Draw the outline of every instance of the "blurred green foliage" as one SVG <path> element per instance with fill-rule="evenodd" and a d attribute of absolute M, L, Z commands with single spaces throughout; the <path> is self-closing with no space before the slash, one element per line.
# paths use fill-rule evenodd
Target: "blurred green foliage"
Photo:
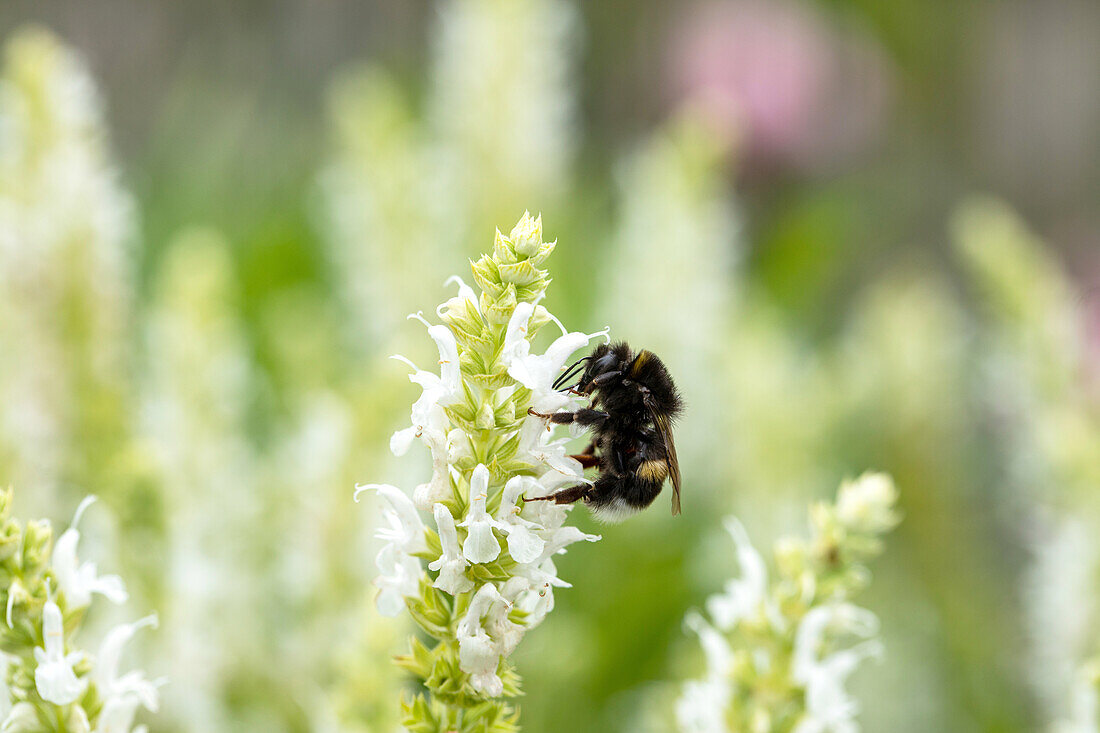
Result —
<path fill-rule="evenodd" d="M 18 25 L 41 21 L 86 53 L 107 100 L 93 159 L 108 170 L 113 148 L 134 203 L 135 249 L 116 236 L 94 240 L 125 255 L 129 270 L 107 288 L 129 303 L 114 322 L 125 363 L 103 384 L 87 366 L 103 339 L 92 336 L 90 315 L 111 311 L 80 266 L 95 237 L 77 237 L 74 254 L 26 250 L 48 276 L 26 292 L 12 285 L 13 248 L 0 248 L 0 348 L 7 366 L 61 365 L 44 395 L 65 395 L 58 466 L 38 472 L 12 443 L 26 424 L 7 417 L 0 453 L 20 501 L 60 519 L 80 492 L 94 489 L 119 519 L 111 533 L 146 604 L 160 607 L 165 624 L 144 668 L 174 678 L 166 710 L 152 730 L 391 730 L 398 686 L 386 659 L 403 633 L 370 612 L 370 513 L 350 504 L 352 483 L 379 480 L 410 487 L 424 478 L 426 456 L 397 461 L 385 450 L 416 392 L 387 354 L 432 359 L 404 315 L 439 302 L 443 277 L 457 273 L 526 208 L 542 212 L 548 238 L 560 238 L 549 306 L 573 329 L 610 331 L 658 350 L 684 385 L 689 411 L 680 429 L 685 480 L 684 515 L 672 522 L 659 507 L 603 533 L 597 551 L 564 557 L 560 570 L 574 585 L 514 658 L 527 683 L 522 715 L 530 730 L 646 730 L 702 662 L 679 624 L 734 568 L 716 518 L 735 510 L 759 544 L 799 526 L 806 503 L 867 468 L 894 475 L 904 518 L 865 598 L 882 619 L 887 661 L 854 679 L 868 731 L 1027 731 L 1063 715 L 1042 694 L 1026 575 L 1036 549 L 1037 504 L 1092 521 L 1099 463 L 1095 355 L 1081 322 L 1096 262 L 1095 183 L 1084 180 L 1056 198 L 1032 193 L 1058 171 L 1005 170 L 987 121 L 1014 117 L 982 75 L 1016 63 L 993 52 L 1004 34 L 1074 79 L 1088 74 L 1057 56 L 1058 39 L 1024 33 L 1014 3 L 821 2 L 811 6 L 827 25 L 855 29 L 886 58 L 893 105 L 876 140 L 826 166 L 761 165 L 745 132 L 713 127 L 700 110 L 671 102 L 667 28 L 689 11 L 682 4 L 524 0 L 509 10 L 493 0 L 453 0 L 443 3 L 334 3 L 297 11 L 272 3 L 97 8 L 15 2 L 0 16 L 8 95 L 20 65 Z M 39 178 L 45 174 L 0 127 L 0 201 L 78 221 Z M 211 584 L 200 604 L 187 584 L 193 523 L 206 527 L 205 561 L 240 575 Z M 973 204 L 951 218 L 972 187 L 1008 196 L 1043 232 L 1078 232 L 1044 243 L 998 204 Z M 1061 2 L 1035 22 L 1061 17 L 1100 44 L 1100 25 L 1081 3 Z M 1053 108 L 1047 125 L 1027 136 L 1040 152 L 1066 123 Z M 173 629 L 208 637 L 193 666 L 173 665 L 190 638 Z M 1035 80 L 1003 75 L 1007 98 L 1027 98 Z M 1097 650 L 1084 640 L 1061 655 L 1076 665 Z M 167 400 L 177 417 L 150 423 Z M 22 384 L 0 368 L 5 390 Z M 41 302 L 21 293 L 58 293 Z"/>

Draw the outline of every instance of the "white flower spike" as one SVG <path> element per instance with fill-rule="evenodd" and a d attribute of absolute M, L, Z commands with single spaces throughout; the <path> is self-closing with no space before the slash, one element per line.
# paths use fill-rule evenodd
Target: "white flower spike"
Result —
<path fill-rule="evenodd" d="M 478 291 L 456 278 L 447 281 L 459 290 L 434 311 L 445 325 L 431 325 L 418 314 L 439 349 L 440 374 L 423 371 L 399 356 L 412 370 L 410 380 L 423 388 L 412 408 L 410 426 L 394 434 L 390 449 L 401 455 L 417 438 L 429 447 L 433 464 L 432 479 L 413 490 L 411 499 L 394 488 L 378 489 L 392 504 L 382 513 L 388 526 L 377 535 L 388 541 L 378 556 L 379 609 L 392 615 L 407 607 L 420 627 L 439 642 L 430 649 L 436 670 L 462 671 L 459 679 L 416 669 L 424 690 L 410 709 L 413 727 L 433 727 L 442 719 L 428 720 L 433 708 L 472 729 L 518 719 L 518 713 L 504 697 L 519 694 L 517 678 L 508 659 L 527 631 L 538 625 L 554 606 L 553 588 L 569 586 L 559 578 L 552 558 L 573 542 L 599 539 L 564 525 L 571 507 L 547 503 L 521 504 L 521 498 L 544 497 L 563 484 L 585 482 L 580 464 L 567 456 L 566 440 L 553 437 L 553 427 L 526 414 L 530 407 L 543 411 L 574 404 L 573 395 L 557 393 L 552 386 L 570 355 L 598 334 L 569 333 L 539 302 L 544 296 L 550 273 L 540 268 L 555 246 L 541 241 L 541 221 L 526 215 L 509 238 L 498 232 L 492 252 L 471 265 Z M 563 333 L 544 354 L 531 353 L 531 337 L 538 326 L 555 322 Z M 425 554 L 421 539 L 439 550 L 424 570 L 416 557 Z M 435 525 L 424 530 L 416 510 L 430 512 Z M 422 644 L 413 643 L 413 657 L 422 658 Z M 454 610 L 450 615 L 434 613 L 445 606 Z"/>

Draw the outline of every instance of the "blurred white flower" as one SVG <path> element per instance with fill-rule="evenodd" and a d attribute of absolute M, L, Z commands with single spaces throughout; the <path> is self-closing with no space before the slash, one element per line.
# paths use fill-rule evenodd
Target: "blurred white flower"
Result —
<path fill-rule="evenodd" d="M 1086 665 L 1078 673 L 1071 687 L 1070 716 L 1068 720 L 1061 721 L 1053 726 L 1053 733 L 1095 733 L 1100 730 L 1100 662 L 1094 660 Z"/>
<path fill-rule="evenodd" d="M 698 612 L 692 611 L 685 618 L 685 627 L 698 635 L 706 658 L 708 677 L 724 678 L 730 671 L 732 665 L 733 653 L 728 641 L 720 632 L 709 624 Z"/>
<path fill-rule="evenodd" d="M 424 536 L 424 526 L 416 507 L 406 494 L 396 487 L 386 484 L 368 484 L 356 486 L 355 499 L 364 491 L 376 491 L 389 505 L 382 510 L 383 517 L 389 524 L 389 528 L 379 528 L 376 533 L 377 538 L 385 541 L 406 553 L 420 552 L 426 549 L 426 542 Z"/>
<path fill-rule="evenodd" d="M 734 541 L 737 560 L 741 570 L 741 578 L 727 580 L 723 593 L 712 596 L 708 599 L 706 605 L 709 614 L 719 628 L 727 632 L 744 618 L 756 614 L 767 601 L 766 597 L 767 585 L 767 570 L 763 559 L 751 543 L 743 526 L 735 517 L 728 517 L 723 524 Z"/>
<path fill-rule="evenodd" d="M 5 481 L 36 488 L 37 502 L 50 501 L 66 466 L 97 459 L 88 452 L 93 443 L 101 450 L 103 441 L 80 441 L 81 430 L 112 441 L 124 428 L 113 419 L 120 414 L 129 374 L 125 366 L 131 341 L 135 224 L 132 199 L 121 187 L 110 155 L 102 103 L 84 60 L 45 29 L 32 28 L 5 34 L 0 85 L 0 261 L 0 339 L 6 356 L 0 367 L 0 449 L 5 453 Z"/>
<path fill-rule="evenodd" d="M 120 604 L 128 601 L 128 594 L 121 578 L 117 575 L 98 576 L 96 563 L 90 561 L 80 564 L 77 555 L 77 547 L 80 537 L 77 527 L 84 512 L 96 500 L 96 496 L 88 496 L 80 503 L 69 528 L 58 539 L 53 551 L 52 568 L 57 579 L 60 592 L 64 594 L 66 603 L 72 608 L 77 609 L 87 607 L 91 602 L 93 593 L 100 593 L 113 603 Z"/>
<path fill-rule="evenodd" d="M 419 583 L 422 569 L 419 560 L 401 551 L 392 544 L 387 544 L 379 552 L 376 558 L 376 563 L 379 573 L 372 582 L 380 591 L 376 600 L 377 608 L 382 615 L 389 617 L 397 616 L 405 607 L 404 598 L 415 597 L 419 594 Z"/>
<path fill-rule="evenodd" d="M 69 705 L 82 695 L 87 685 L 87 681 L 76 677 L 73 667 L 85 658 L 84 652 L 74 651 L 66 655 L 62 612 L 54 601 L 48 601 L 43 608 L 43 635 L 44 645 L 34 649 L 34 657 L 37 665 L 35 671 L 35 683 L 39 694 L 45 700 L 57 705 Z"/>
<path fill-rule="evenodd" d="M 576 103 L 572 87 L 574 44 L 577 34 L 577 11 L 570 3 L 559 0 L 527 0 L 500 4 L 491 0 L 449 0 L 438 5 L 429 111 L 438 138 L 455 159 L 455 189 L 474 199 L 467 206 L 479 214 L 490 208 L 500 212 L 502 205 L 522 207 L 524 201 L 544 200 L 563 188 L 576 137 L 570 134 Z M 530 245 L 520 236 L 515 249 L 526 254 Z"/>
<path fill-rule="evenodd" d="M 872 636 L 878 631 L 878 619 L 870 612 L 845 602 L 812 608 L 803 618 L 796 632 L 791 677 L 805 686 L 806 713 L 795 729 L 798 733 L 823 733 L 827 731 L 852 732 L 859 731 L 853 719 L 859 712 L 858 703 L 848 695 L 844 687 L 847 679 L 864 658 L 882 656 L 882 645 L 876 640 L 868 641 L 846 649 L 841 649 L 821 656 L 827 631 L 835 636 L 854 635 L 864 638 Z"/>
<path fill-rule="evenodd" d="M 158 682 L 148 681 L 142 671 L 132 671 L 119 676 L 118 671 L 122 648 L 141 628 L 157 626 L 158 621 L 156 615 L 150 615 L 134 623 L 119 625 L 108 632 L 96 657 L 92 675 L 97 692 L 103 701 L 103 706 L 96 721 L 95 733 L 130 733 L 138 706 L 143 707 L 155 713 L 159 706 Z"/>
<path fill-rule="evenodd" d="M 1055 512 L 1048 507 L 1036 506 L 1033 513 L 1032 561 L 1024 572 L 1024 613 L 1030 645 L 1027 667 L 1036 671 L 1032 681 L 1040 700 L 1050 719 L 1065 715 L 1068 709 L 1074 707 L 1081 662 L 1093 653 L 1096 644 L 1095 623 L 1100 604 L 1093 590 L 1100 563 L 1100 551 L 1095 530 L 1097 518 L 1093 512 L 1080 512 L 1072 516 Z"/>
<path fill-rule="evenodd" d="M 868 473 L 853 481 L 846 481 L 841 485 L 837 499 L 837 516 L 841 523 L 850 529 L 866 533 L 879 533 L 890 529 L 898 523 L 899 519 L 893 508 L 897 499 L 897 489 L 889 476 L 879 473 Z"/>
<path fill-rule="evenodd" d="M 422 570 L 420 562 L 410 554 L 426 550 L 427 546 L 424 534 L 425 528 L 412 500 L 399 489 L 388 484 L 369 484 L 356 487 L 355 498 L 363 491 L 374 490 L 388 502 L 389 506 L 383 509 L 382 514 L 389 526 L 379 528 L 374 536 L 386 542 L 377 555 L 376 562 L 379 572 L 373 583 L 380 589 L 377 601 L 379 612 L 387 616 L 397 616 L 404 608 L 404 597 L 415 597 L 419 591 L 419 581 Z"/>
<path fill-rule="evenodd" d="M 728 682 L 720 679 L 691 680 L 684 685 L 681 695 L 676 702 L 675 713 L 679 730 L 683 733 L 729 733 L 730 728 L 726 720 L 726 710 L 730 703 L 730 687 Z"/>
<path fill-rule="evenodd" d="M 39 733 L 41 726 L 38 716 L 33 705 L 27 702 L 17 702 L 10 710 L 0 726 L 0 733 Z"/>

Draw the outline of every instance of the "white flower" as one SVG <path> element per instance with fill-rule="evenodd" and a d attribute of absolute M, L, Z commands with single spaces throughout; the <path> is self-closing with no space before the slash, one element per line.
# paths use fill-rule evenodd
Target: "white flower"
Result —
<path fill-rule="evenodd" d="M 717 679 L 708 679 L 700 681 L 690 681 L 684 685 L 682 694 L 676 702 L 675 711 L 679 729 L 683 733 L 728 733 L 729 729 L 725 716 L 730 697 L 729 685 L 726 681 Z"/>
<path fill-rule="evenodd" d="M 0 733 L 38 733 L 42 728 L 36 712 L 34 706 L 27 702 L 19 702 L 14 705 L 0 726 Z"/>
<path fill-rule="evenodd" d="M 103 700 L 103 707 L 97 720 L 94 733 L 130 733 L 138 706 L 155 712 L 159 706 L 158 684 L 146 679 L 141 671 L 131 671 L 119 677 L 118 670 L 122 648 L 140 628 L 157 626 L 157 616 L 151 615 L 131 624 L 122 624 L 112 629 L 102 642 L 93 673 L 97 691 Z"/>
<path fill-rule="evenodd" d="M 467 563 L 461 553 L 457 531 L 453 516 L 448 508 L 442 504 L 437 503 L 434 507 L 434 515 L 438 529 L 442 547 L 442 554 L 439 559 L 428 564 L 428 568 L 439 573 L 433 585 L 454 596 L 472 589 L 474 584 L 464 573 Z"/>
<path fill-rule="evenodd" d="M 415 597 L 419 594 L 419 584 L 421 573 L 421 565 L 417 559 L 403 552 L 393 544 L 387 544 L 380 551 L 375 561 L 380 574 L 372 581 L 380 591 L 376 601 L 377 608 L 382 615 L 389 617 L 395 617 L 405 609 L 404 598 Z"/>
<path fill-rule="evenodd" d="M 412 500 L 399 489 L 388 484 L 370 484 L 356 487 L 355 498 L 363 491 L 376 490 L 390 505 L 383 509 L 383 516 L 391 526 L 377 529 L 376 538 L 387 541 L 376 556 L 376 564 L 380 572 L 373 582 L 380 590 L 376 603 L 381 614 L 388 616 L 397 616 L 404 608 L 404 598 L 418 596 L 421 566 L 419 561 L 410 554 L 427 550 L 424 525 Z"/>
<path fill-rule="evenodd" d="M 100 593 L 116 604 L 124 603 L 128 598 L 122 579 L 116 575 L 98 576 L 96 564 L 92 562 L 80 563 L 77 557 L 77 547 L 80 537 L 77 527 L 85 509 L 97 500 L 95 496 L 88 496 L 79 505 L 71 525 L 57 540 L 53 553 L 52 568 L 58 582 L 59 589 L 64 595 L 70 608 L 84 608 L 90 604 L 93 593 Z"/>
<path fill-rule="evenodd" d="M 461 312 L 471 309 L 480 315 L 481 311 L 479 301 L 474 291 L 458 275 L 450 276 L 444 283 L 444 287 L 456 282 L 460 288 L 458 294 L 439 306 L 436 311 L 437 316 L 442 318 L 447 314 L 453 312 Z"/>
<path fill-rule="evenodd" d="M 450 494 L 450 455 L 451 449 L 448 435 L 449 421 L 443 409 L 438 403 L 430 402 L 420 405 L 422 398 L 414 406 L 412 411 L 413 427 L 395 432 L 391 438 L 390 446 L 393 453 L 399 456 L 405 453 L 414 438 L 419 437 L 428 448 L 432 458 L 433 469 L 431 478 L 428 482 L 418 485 L 413 492 L 414 501 L 419 508 L 426 509 L 436 502 L 446 499 Z"/>
<path fill-rule="evenodd" d="M 538 477 L 548 494 L 564 484 L 592 483 L 583 477 L 583 470 L 579 462 L 569 457 L 566 446 L 568 439 L 551 440 L 552 434 L 544 419 L 529 415 L 521 426 L 517 457 L 533 466 L 546 467 L 545 471 Z M 544 502 L 552 506 L 552 502 Z"/>
<path fill-rule="evenodd" d="M 489 697 L 498 697 L 503 694 L 503 682 L 496 673 L 500 656 L 499 645 L 493 640 L 482 626 L 481 621 L 495 603 L 505 603 L 495 585 L 488 583 L 480 588 L 471 601 L 468 610 L 457 626 L 456 635 L 459 645 L 459 667 L 470 676 L 470 684 L 477 691 Z"/>
<path fill-rule="evenodd" d="M 719 628 L 727 632 L 738 624 L 741 620 L 758 612 L 762 605 L 767 605 L 766 593 L 767 589 L 767 572 L 764 560 L 752 545 L 742 524 L 735 517 L 728 517 L 725 521 L 725 526 L 734 541 L 736 554 L 742 573 L 742 578 L 727 580 L 723 593 L 710 597 L 706 604 L 709 614 Z"/>
<path fill-rule="evenodd" d="M 436 403 L 446 407 L 460 398 L 463 392 L 457 344 L 454 334 L 444 325 L 432 325 L 419 313 L 409 315 L 409 319 L 417 319 L 427 327 L 429 337 L 436 343 L 439 354 L 440 375 L 436 377 L 433 373 L 427 372 L 420 373 L 418 382 L 418 374 L 410 375 L 410 380 L 419 384 L 427 391 L 439 394 Z"/>
<path fill-rule="evenodd" d="M 584 540 L 592 542 L 600 540 L 600 536 L 586 534 L 575 527 L 561 527 L 555 530 L 545 530 L 539 531 L 544 540 L 544 546 L 541 554 L 534 562 L 517 564 L 514 573 L 526 581 L 528 587 L 521 591 L 512 590 L 516 604 L 527 614 L 526 625 L 528 629 L 538 626 L 554 607 L 553 587 L 572 587 L 569 583 L 559 578 L 552 557 L 563 552 L 565 547 L 574 542 Z"/>
<path fill-rule="evenodd" d="M 66 730 L 70 733 L 93 733 L 86 712 L 81 705 L 75 705 L 70 708 L 68 718 L 66 722 Z M 123 733 L 130 733 L 128 730 Z"/>
<path fill-rule="evenodd" d="M 457 401 L 463 394 L 456 340 L 453 333 L 444 325 L 431 325 L 418 313 L 409 317 L 415 318 L 427 325 L 429 336 L 436 342 L 439 353 L 440 375 L 420 369 L 405 357 L 398 355 L 391 357 L 403 362 L 415 371 L 408 378 L 422 387 L 422 394 L 411 407 L 411 427 L 393 433 L 390 443 L 391 452 L 399 456 L 406 452 L 415 438 L 420 438 L 429 447 L 433 460 L 433 473 L 430 481 L 417 487 L 413 494 L 419 508 L 428 509 L 436 502 L 446 498 L 450 492 L 449 473 L 449 445 L 448 434 L 449 422 L 443 408 Z"/>
<path fill-rule="evenodd" d="M 523 577 L 513 577 L 508 580 L 500 590 L 503 603 L 492 605 L 487 621 L 487 627 L 490 634 L 498 644 L 501 655 L 507 657 L 515 650 L 527 630 L 527 626 L 514 622 L 508 617 L 517 599 L 529 591 L 530 587 L 529 581 Z"/>
<path fill-rule="evenodd" d="M 542 487 L 535 479 L 525 476 L 515 476 L 507 482 L 502 493 L 501 504 L 497 513 L 497 518 L 503 531 L 507 534 L 509 553 L 517 563 L 532 563 L 541 556 L 546 542 L 534 532 L 542 528 L 537 524 L 520 517 L 521 508 L 518 504 L 520 497 L 532 490 L 540 491 Z"/>
<path fill-rule="evenodd" d="M 553 587 L 572 587 L 569 583 L 559 578 L 553 561 L 548 558 L 536 563 L 517 566 L 516 573 L 528 582 L 528 589 L 519 596 L 516 602 L 519 608 L 527 614 L 526 623 L 528 629 L 537 627 L 554 608 Z"/>
<path fill-rule="evenodd" d="M 684 623 L 686 627 L 698 635 L 706 658 L 709 677 L 723 677 L 727 675 L 732 667 L 733 655 L 732 649 L 724 636 L 712 626 L 697 612 L 692 611 L 687 614 Z"/>
<path fill-rule="evenodd" d="M 386 484 L 356 485 L 355 498 L 358 502 L 359 493 L 373 489 L 388 502 L 389 507 L 383 509 L 383 516 L 389 524 L 389 528 L 379 528 L 376 533 L 376 537 L 393 544 L 403 551 L 409 553 L 421 552 L 427 549 L 424 533 L 425 528 L 416 507 L 406 494 L 396 487 Z"/>
<path fill-rule="evenodd" d="M 35 682 L 39 694 L 44 700 L 59 705 L 68 705 L 83 695 L 87 682 L 76 677 L 73 666 L 85 658 L 84 652 L 73 652 L 66 655 L 62 613 L 55 602 L 49 600 L 43 608 L 43 627 L 44 647 L 35 647 L 34 654 L 36 663 Z"/>
<path fill-rule="evenodd" d="M 9 628 L 13 628 L 13 615 L 15 606 L 20 603 L 31 599 L 30 595 L 21 581 L 17 578 L 11 581 L 8 590 L 8 598 L 6 614 L 6 620 Z"/>
<path fill-rule="evenodd" d="M 1100 728 L 1100 692 L 1098 692 L 1098 680 L 1100 680 L 1100 671 L 1095 662 L 1085 666 L 1085 669 L 1078 673 L 1071 690 L 1070 711 L 1071 719 L 1057 722 L 1053 729 L 1055 733 L 1096 733 Z"/>
<path fill-rule="evenodd" d="M 850 634 L 866 638 L 874 635 L 878 629 L 878 619 L 872 612 L 849 603 L 836 603 L 828 605 L 815 607 L 808 611 L 800 622 L 796 633 L 791 675 L 797 680 L 803 680 L 811 669 L 820 663 L 820 650 L 825 640 L 826 632 L 831 632 L 835 636 Z"/>
<path fill-rule="evenodd" d="M 877 473 L 868 473 L 853 482 L 844 482 L 840 487 L 837 499 L 837 517 L 844 526 L 852 530 L 870 534 L 882 533 L 894 527 L 899 520 L 893 509 L 898 493 L 891 478 L 887 474 Z"/>
<path fill-rule="evenodd" d="M 556 554 L 564 553 L 565 548 L 569 545 L 579 541 L 597 542 L 601 539 L 601 535 L 592 535 L 585 533 L 575 526 L 564 526 L 552 532 L 546 541 L 542 558 L 549 559 Z"/>
<path fill-rule="evenodd" d="M 791 675 L 794 680 L 804 685 L 806 713 L 794 730 L 798 733 L 823 733 L 828 730 L 843 733 L 855 733 L 859 728 L 853 721 L 860 707 L 847 693 L 844 687 L 848 678 L 863 659 L 882 655 L 882 646 L 877 640 L 867 641 L 852 647 L 835 651 L 822 657 L 821 652 L 827 630 L 836 635 L 851 634 L 865 638 L 876 634 L 878 626 L 877 618 L 871 612 L 845 602 L 812 608 L 802 619 L 796 633 Z"/>
<path fill-rule="evenodd" d="M 463 555 L 472 563 L 485 563 L 493 561 L 499 556 L 500 548 L 498 541 L 493 532 L 494 528 L 504 530 L 504 525 L 491 517 L 487 512 L 486 507 L 489 477 L 489 471 L 483 464 L 479 464 L 472 473 L 469 489 L 470 495 L 470 505 L 465 519 L 457 525 L 467 528 L 468 534 L 463 546 Z"/>
<path fill-rule="evenodd" d="M 524 504 L 523 514 L 539 526 L 545 531 L 553 531 L 563 526 L 574 505 L 570 504 L 557 504 L 552 501 L 537 501 Z M 553 493 L 564 484 L 591 483 L 582 477 L 567 478 L 560 473 L 551 469 L 547 471 L 533 483 L 528 483 L 523 495 L 527 498 L 545 497 Z"/>
<path fill-rule="evenodd" d="M 527 339 L 528 325 L 537 305 L 525 302 L 517 305 L 509 321 L 502 353 L 502 360 L 507 366 L 509 375 L 532 391 L 532 408 L 539 412 L 554 412 L 570 404 L 570 394 L 555 390 L 552 385 L 561 373 L 568 358 L 595 337 L 608 335 L 608 329 L 591 334 L 576 332 L 566 333 L 563 328 L 563 335 L 553 342 L 543 355 L 530 355 L 530 343 Z"/>

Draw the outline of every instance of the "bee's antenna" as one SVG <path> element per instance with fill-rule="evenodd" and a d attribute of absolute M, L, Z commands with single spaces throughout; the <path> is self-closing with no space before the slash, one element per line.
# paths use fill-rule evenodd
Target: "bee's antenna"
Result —
<path fill-rule="evenodd" d="M 556 390 L 560 389 L 562 384 L 566 383 L 570 379 L 575 376 L 580 366 L 591 359 L 591 356 L 586 356 L 578 360 L 568 367 L 565 372 L 558 377 L 551 387 Z"/>

